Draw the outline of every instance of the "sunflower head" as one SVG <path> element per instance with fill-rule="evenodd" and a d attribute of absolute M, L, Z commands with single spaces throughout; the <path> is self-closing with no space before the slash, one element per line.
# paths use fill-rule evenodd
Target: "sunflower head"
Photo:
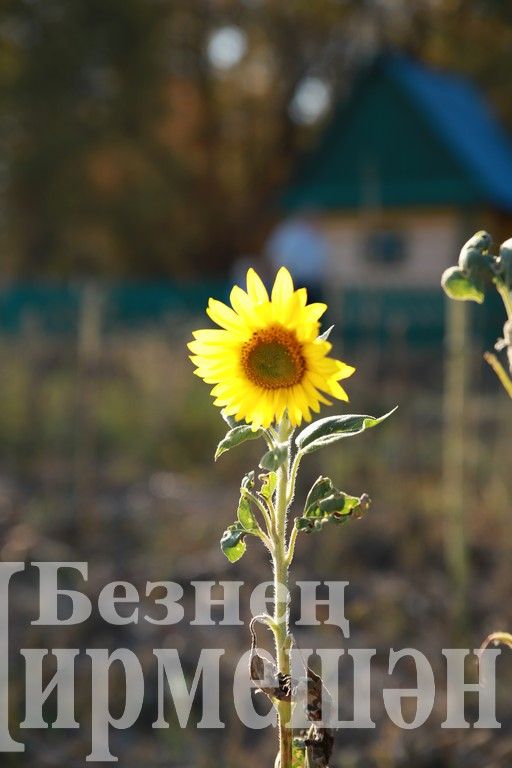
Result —
<path fill-rule="evenodd" d="M 319 336 L 320 319 L 327 307 L 322 303 L 307 304 L 306 288 L 295 290 L 288 270 L 283 267 L 278 271 L 270 297 L 255 270 L 248 269 L 246 291 L 235 285 L 230 294 L 231 307 L 213 299 L 208 302 L 207 314 L 220 328 L 194 331 L 194 341 L 189 343 L 196 374 L 213 387 L 214 404 L 224 409 L 226 414 L 251 424 L 254 429 L 267 428 L 275 421 L 280 421 L 286 412 L 293 427 L 311 419 L 311 411 L 318 413 L 321 404 L 331 404 L 326 395 L 345 401 L 349 398 L 338 382 L 354 373 L 354 368 L 328 355 L 333 345 Z"/>

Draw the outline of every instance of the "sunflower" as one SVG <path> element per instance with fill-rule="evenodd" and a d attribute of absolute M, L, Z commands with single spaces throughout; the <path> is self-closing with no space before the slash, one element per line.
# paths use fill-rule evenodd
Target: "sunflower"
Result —
<path fill-rule="evenodd" d="M 216 406 L 223 408 L 226 414 L 251 424 L 254 429 L 267 428 L 275 421 L 280 421 L 286 412 L 293 427 L 311 419 L 311 411 L 318 412 L 321 404 L 331 405 L 325 394 L 347 402 L 348 396 L 338 381 L 349 377 L 356 369 L 328 355 L 333 346 L 319 335 L 319 320 L 327 308 L 323 303 L 307 304 L 307 292 L 305 288 L 294 290 L 293 281 L 287 269 L 282 267 L 277 274 L 270 297 L 260 278 L 252 268 L 247 271 L 247 291 L 234 286 L 230 295 L 231 307 L 211 298 L 206 313 L 221 328 L 198 330 L 193 333 L 194 339 L 188 346 L 192 353 L 190 358 L 196 367 L 194 372 L 207 383 L 215 385 L 211 391 Z"/>

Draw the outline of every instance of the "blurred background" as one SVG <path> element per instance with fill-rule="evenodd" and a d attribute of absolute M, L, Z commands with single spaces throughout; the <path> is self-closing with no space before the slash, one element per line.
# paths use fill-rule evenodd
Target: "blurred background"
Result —
<path fill-rule="evenodd" d="M 314 298 L 328 299 L 336 353 L 358 368 L 348 387 L 353 412 L 380 414 L 399 403 L 399 411 L 379 429 L 307 459 L 301 491 L 322 471 L 347 492 L 372 496 L 372 512 L 329 536 L 304 536 L 298 543 L 294 578 L 350 580 L 347 608 L 352 646 L 375 648 L 374 731 L 339 733 L 332 768 L 371 768 L 509 766 L 512 758 L 512 661 L 505 652 L 498 663 L 500 731 L 443 731 L 443 647 L 478 647 L 490 630 L 512 628 L 510 404 L 480 357 L 501 332 L 504 312 L 490 292 L 484 305 L 468 312 L 444 304 L 439 277 L 474 230 L 488 228 L 498 241 L 512 235 L 512 5 L 499 0 L 293 0 L 3 0 L 0 9 L 0 552 L 2 560 L 88 560 L 91 597 L 109 580 L 128 579 L 144 591 L 146 580 L 176 580 L 185 586 L 186 621 L 167 630 L 143 624 L 114 630 L 96 617 L 83 626 L 51 633 L 30 626 L 38 596 L 31 573 L 18 581 L 12 627 L 11 703 L 13 726 L 24 717 L 23 669 L 17 647 L 128 647 L 137 651 L 147 670 L 146 705 L 137 727 L 113 735 L 120 766 L 201 768 L 273 765 L 275 734 L 247 731 L 235 718 L 231 697 L 232 668 L 249 643 L 247 627 L 193 627 L 191 579 L 245 579 L 249 588 L 268 575 L 267 557 L 255 544 L 234 567 L 223 558 L 217 540 L 235 515 L 239 476 L 256 465 L 259 453 L 253 443 L 213 464 L 213 451 L 225 428 L 205 385 L 194 377 L 185 346 L 193 329 L 207 325 L 203 312 L 209 295 L 226 300 L 232 281 L 242 280 L 250 264 L 269 280 L 283 263 Z M 223 647 L 224 732 L 198 731 L 199 699 L 189 728 L 152 731 L 156 693 L 151 649 L 178 647 L 190 681 L 202 647 Z M 390 647 L 423 649 L 435 667 L 439 691 L 433 716 L 419 731 L 401 731 L 387 720 L 381 703 Z M 80 766 L 88 750 L 90 668 L 78 665 L 80 732 L 26 731 L 27 754 L 1 756 L 5 766 Z M 344 641 L 331 626 L 296 630 L 297 643 L 312 647 L 338 646 Z M 342 663 L 340 673 L 350 717 L 351 669 Z M 415 686 L 414 669 L 403 668 L 399 683 Z M 113 698 L 122 698 L 122 686 L 113 683 Z M 476 701 L 467 696 L 468 712 L 474 716 Z"/>

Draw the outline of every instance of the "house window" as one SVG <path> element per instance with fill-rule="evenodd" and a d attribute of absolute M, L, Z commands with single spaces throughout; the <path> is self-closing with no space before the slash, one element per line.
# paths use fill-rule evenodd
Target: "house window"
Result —
<path fill-rule="evenodd" d="M 387 266 L 391 266 L 400 264 L 405 261 L 407 256 L 405 238 L 402 232 L 391 229 L 381 229 L 371 232 L 368 236 L 365 245 L 365 256 L 368 262 L 372 264 Z"/>

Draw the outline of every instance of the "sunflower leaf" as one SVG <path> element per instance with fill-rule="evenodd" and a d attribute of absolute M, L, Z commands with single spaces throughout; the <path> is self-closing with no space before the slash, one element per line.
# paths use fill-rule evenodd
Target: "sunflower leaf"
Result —
<path fill-rule="evenodd" d="M 229 526 L 222 535 L 220 542 L 221 549 L 229 561 L 233 563 L 240 559 L 246 551 L 246 545 L 244 539 L 248 532 L 242 525 L 240 522 L 238 522 Z"/>
<path fill-rule="evenodd" d="M 458 267 L 452 267 L 444 271 L 441 280 L 441 286 L 448 297 L 456 300 L 467 301 L 474 301 L 480 304 L 484 301 L 485 295 L 481 281 Z"/>
<path fill-rule="evenodd" d="M 218 444 L 215 455 L 215 461 L 224 453 L 246 441 L 258 438 L 263 434 L 264 430 L 261 429 L 254 431 L 250 425 L 242 425 L 236 426 L 229 430 L 223 439 Z"/>
<path fill-rule="evenodd" d="M 245 474 L 241 482 L 241 489 L 248 489 L 249 491 L 253 489 L 255 484 L 255 474 L 254 470 L 251 470 Z"/>
<path fill-rule="evenodd" d="M 273 495 L 276 487 L 277 481 L 277 477 L 276 472 L 272 471 L 267 474 L 263 474 L 259 476 L 259 479 L 263 481 L 259 493 L 264 499 L 269 500 Z"/>
<path fill-rule="evenodd" d="M 326 490 L 324 497 L 318 497 L 314 502 L 307 504 L 303 516 L 296 519 L 295 524 L 299 531 L 311 532 L 316 530 L 320 530 L 328 523 L 340 524 L 345 522 L 353 516 L 360 517 L 369 508 L 371 501 L 366 493 L 358 497 L 349 495 L 330 486 L 332 490 Z M 318 485 L 318 480 L 312 490 Z M 319 480 L 327 480 L 325 477 Z"/>
<path fill-rule="evenodd" d="M 266 452 L 261 459 L 259 464 L 260 468 L 264 469 L 270 472 L 275 472 L 280 468 L 287 459 L 288 449 L 288 445 L 279 445 L 274 448 Z"/>
<path fill-rule="evenodd" d="M 224 409 L 221 411 L 221 415 L 227 425 L 231 428 L 233 428 L 237 426 L 240 426 L 240 422 L 239 422 L 232 416 L 227 414 L 225 410 Z"/>
<path fill-rule="evenodd" d="M 362 433 L 367 429 L 376 426 L 389 417 L 396 409 L 396 408 L 380 417 L 375 417 L 367 415 L 340 415 L 321 419 L 315 422 L 300 432 L 296 439 L 296 444 L 299 450 L 306 454 L 311 453 L 323 447 L 346 437 L 350 437 Z"/>
<path fill-rule="evenodd" d="M 333 492 L 333 485 L 331 480 L 326 477 L 320 476 L 315 482 L 311 488 L 306 499 L 304 511 L 306 517 L 313 510 L 317 508 L 321 499 Z"/>
<path fill-rule="evenodd" d="M 257 526 L 251 507 L 249 500 L 242 495 L 239 502 L 237 513 L 238 520 L 244 529 L 244 530 L 249 532 L 255 530 Z"/>
<path fill-rule="evenodd" d="M 318 508 L 320 515 L 335 515 L 336 517 L 350 515 L 353 510 L 363 505 L 368 503 L 365 497 L 364 504 L 359 497 L 351 496 L 343 492 L 334 492 L 334 493 L 324 498 L 319 503 Z"/>

